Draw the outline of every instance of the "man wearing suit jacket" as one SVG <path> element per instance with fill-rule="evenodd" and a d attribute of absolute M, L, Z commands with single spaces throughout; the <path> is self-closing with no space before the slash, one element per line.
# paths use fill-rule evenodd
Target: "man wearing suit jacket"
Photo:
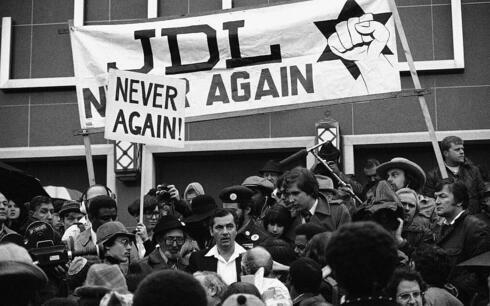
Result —
<path fill-rule="evenodd" d="M 211 219 L 210 228 L 210 232 L 217 244 L 211 248 L 199 251 L 191 254 L 187 271 L 191 273 L 198 271 L 211 271 L 219 274 L 227 285 L 240 280 L 241 268 L 241 255 L 247 251 L 235 241 L 237 234 L 236 218 L 232 211 L 224 209 L 217 209 Z"/>
<path fill-rule="evenodd" d="M 459 292 L 458 298 L 462 301 L 464 305 L 469 305 L 477 293 L 477 288 L 486 288 L 487 282 L 485 277 L 479 277 L 472 271 L 465 269 L 467 267 L 458 267 L 457 264 L 490 250 L 490 232 L 488 227 L 480 220 L 474 216 L 468 214 L 467 210 L 469 199 L 467 189 L 463 182 L 455 181 L 452 178 L 438 182 L 435 189 L 436 203 L 436 213 L 441 217 L 445 218 L 444 222 L 436 232 L 436 244 L 447 252 L 452 268 L 449 281 L 455 285 Z"/>
<path fill-rule="evenodd" d="M 310 223 L 318 225 L 322 227 L 327 231 L 335 231 L 341 225 L 350 221 L 351 219 L 348 211 L 344 205 L 332 205 L 327 199 L 319 190 L 319 184 L 313 173 L 308 169 L 300 167 L 296 167 L 287 174 L 284 180 L 286 188 L 286 202 L 294 218 L 292 225 L 286 236 L 291 239 L 294 239 L 294 231 L 297 226 L 304 223 Z"/>

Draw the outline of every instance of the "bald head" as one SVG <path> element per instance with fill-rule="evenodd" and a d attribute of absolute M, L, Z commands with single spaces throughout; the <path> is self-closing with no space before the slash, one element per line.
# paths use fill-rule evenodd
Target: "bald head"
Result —
<path fill-rule="evenodd" d="M 242 271 L 244 275 L 253 274 L 257 272 L 260 267 L 264 268 L 264 276 L 268 276 L 272 271 L 273 262 L 272 258 L 270 254 L 267 250 L 262 247 L 256 247 L 247 251 L 242 257 Z"/>

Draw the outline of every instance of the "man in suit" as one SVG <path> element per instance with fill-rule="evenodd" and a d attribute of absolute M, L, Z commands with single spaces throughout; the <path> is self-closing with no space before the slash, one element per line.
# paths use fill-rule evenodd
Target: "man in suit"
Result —
<path fill-rule="evenodd" d="M 319 190 L 319 184 L 313 173 L 308 169 L 300 167 L 296 167 L 289 172 L 284 179 L 286 187 L 286 202 L 292 214 L 295 218 L 289 231 L 286 236 L 291 239 L 294 239 L 294 232 L 296 227 L 301 224 L 309 222 L 323 227 L 327 231 L 335 231 L 341 225 L 351 220 L 348 210 L 342 205 L 331 205 L 323 194 Z"/>
<path fill-rule="evenodd" d="M 241 268 L 241 255 L 247 251 L 235 241 L 237 234 L 237 228 L 236 217 L 233 212 L 225 209 L 217 209 L 211 219 L 210 226 L 210 232 L 217 244 L 211 248 L 199 251 L 192 254 L 189 260 L 188 272 L 193 273 L 197 271 L 211 271 L 219 274 L 227 285 L 240 280 Z"/>
<path fill-rule="evenodd" d="M 479 291 L 477 288 L 484 288 L 486 284 L 486 278 L 481 278 L 463 267 L 458 267 L 457 264 L 490 250 L 490 234 L 489 229 L 483 222 L 473 215 L 468 214 L 467 210 L 469 199 L 467 188 L 463 182 L 456 180 L 450 178 L 439 182 L 436 186 L 435 190 L 436 202 L 436 213 L 445 219 L 441 227 L 436 230 L 436 245 L 442 248 L 447 252 L 452 268 L 450 279 L 451 283 L 457 287 L 460 293 L 459 297 L 465 305 L 469 303 Z M 485 279 L 485 282 L 479 280 Z"/>

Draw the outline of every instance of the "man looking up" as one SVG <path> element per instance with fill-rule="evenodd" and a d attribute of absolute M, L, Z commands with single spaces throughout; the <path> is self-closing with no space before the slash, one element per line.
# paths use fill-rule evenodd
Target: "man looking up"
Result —
<path fill-rule="evenodd" d="M 208 271 L 215 272 L 222 277 L 223 281 L 228 285 L 239 280 L 241 269 L 240 263 L 242 254 L 247 251 L 235 241 L 237 231 L 236 218 L 233 212 L 225 209 L 217 209 L 211 219 L 210 226 L 210 232 L 217 244 L 211 248 L 192 253 L 189 261 L 188 272 L 193 273 L 197 271 Z"/>
<path fill-rule="evenodd" d="M 479 170 L 470 161 L 466 159 L 464 149 L 464 144 L 462 139 L 456 136 L 448 136 L 442 140 L 440 145 L 448 175 L 449 178 L 463 182 L 467 189 L 469 197 L 468 209 L 468 213 L 475 214 L 480 211 L 480 199 L 484 189 L 484 183 Z M 439 169 L 437 167 L 428 172 L 427 183 L 423 193 L 430 197 L 434 197 L 435 187 L 438 181 L 442 179 Z"/>

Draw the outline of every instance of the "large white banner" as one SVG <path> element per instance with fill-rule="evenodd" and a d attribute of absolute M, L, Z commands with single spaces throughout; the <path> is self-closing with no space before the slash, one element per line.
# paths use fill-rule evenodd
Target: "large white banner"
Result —
<path fill-rule="evenodd" d="M 397 60 L 394 22 L 386 0 L 341 0 L 335 1 L 313 0 L 244 10 L 228 11 L 207 15 L 128 24 L 94 25 L 70 28 L 80 115 L 82 128 L 101 127 L 105 125 L 107 70 L 111 68 L 184 79 L 187 85 L 185 117 L 191 117 L 302 103 L 397 91 L 401 90 Z"/>

